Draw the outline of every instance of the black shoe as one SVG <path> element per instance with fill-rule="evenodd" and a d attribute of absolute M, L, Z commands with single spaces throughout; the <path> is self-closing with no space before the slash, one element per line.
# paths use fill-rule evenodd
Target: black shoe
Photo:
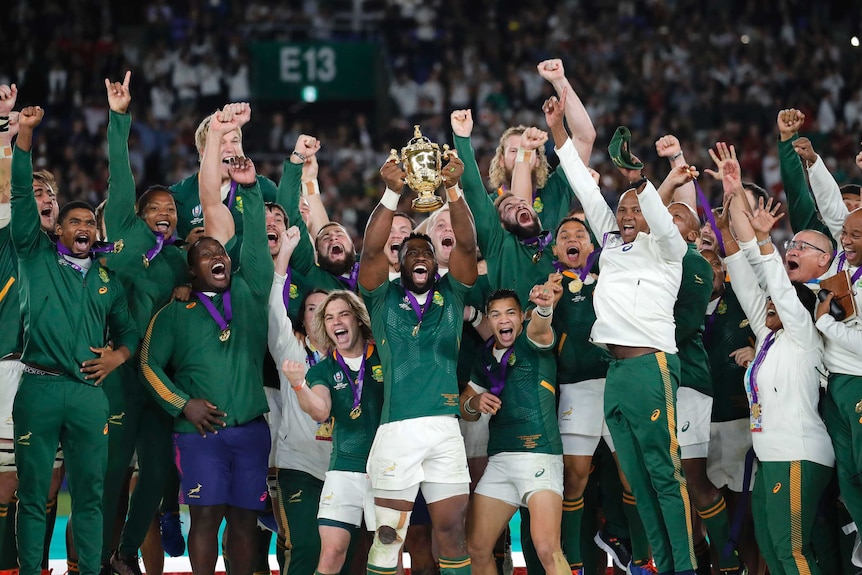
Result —
<path fill-rule="evenodd" d="M 625 571 L 631 560 L 631 553 L 627 546 L 618 538 L 612 537 L 604 527 L 594 535 L 594 541 L 598 547 L 602 549 L 611 556 L 616 566 Z"/>
<path fill-rule="evenodd" d="M 110 562 L 111 567 L 115 575 L 142 575 L 138 557 L 137 554 L 131 555 L 120 554 L 119 552 L 115 552 L 112 556 Z"/>

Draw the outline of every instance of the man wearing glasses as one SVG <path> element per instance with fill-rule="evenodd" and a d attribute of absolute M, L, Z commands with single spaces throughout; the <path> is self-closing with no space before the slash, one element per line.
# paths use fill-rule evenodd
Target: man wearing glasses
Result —
<path fill-rule="evenodd" d="M 784 243 L 785 253 L 785 268 L 791 281 L 805 283 L 823 276 L 829 269 L 833 256 L 832 245 L 828 237 L 818 231 L 808 229 L 798 232 L 792 239 Z"/>

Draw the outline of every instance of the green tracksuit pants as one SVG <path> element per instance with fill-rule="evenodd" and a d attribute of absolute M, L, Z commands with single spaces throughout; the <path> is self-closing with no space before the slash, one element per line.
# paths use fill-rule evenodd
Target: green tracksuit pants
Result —
<path fill-rule="evenodd" d="M 658 572 L 677 572 L 694 569 L 696 562 L 693 546 L 690 506 L 685 479 L 682 472 L 679 447 L 676 435 L 675 403 L 679 377 L 679 361 L 676 355 L 660 352 L 627 359 L 613 360 L 609 367 L 604 399 L 606 420 L 613 439 L 621 466 L 631 486 L 653 555 Z"/>
<path fill-rule="evenodd" d="M 857 525 L 862 525 L 862 413 L 858 412 L 856 406 L 862 399 L 862 377 L 842 374 L 831 374 L 825 396 L 821 402 L 821 413 L 832 441 L 835 453 L 839 488 L 847 510 Z"/>
<path fill-rule="evenodd" d="M 103 537 L 102 511 L 103 483 L 107 461 L 108 439 L 108 401 L 102 388 L 87 385 L 63 376 L 38 376 L 24 373 L 13 407 L 16 458 L 19 480 L 18 534 L 20 569 L 21 575 L 40 575 L 46 523 L 45 510 L 58 441 L 64 450 L 67 479 L 72 500 L 73 532 L 79 558 L 79 570 L 82 575 L 97 575 L 100 570 L 100 555 Z"/>
<path fill-rule="evenodd" d="M 752 511 L 757 542 L 771 575 L 819 575 L 821 572 L 811 548 L 811 535 L 820 498 L 831 477 L 832 468 L 808 461 L 774 462 L 760 462 L 758 466 L 752 497 Z"/>
<path fill-rule="evenodd" d="M 121 538 L 119 549 L 120 553 L 130 555 L 136 554 L 146 535 L 153 517 L 158 512 L 168 478 L 170 473 L 176 473 L 173 452 L 173 418 L 155 402 L 140 382 L 140 376 L 136 370 L 135 386 L 131 389 L 126 406 L 126 415 L 127 421 L 123 434 L 123 447 L 119 455 L 127 464 L 132 454 L 136 449 L 139 469 L 136 485 L 130 500 L 128 514 Z"/>

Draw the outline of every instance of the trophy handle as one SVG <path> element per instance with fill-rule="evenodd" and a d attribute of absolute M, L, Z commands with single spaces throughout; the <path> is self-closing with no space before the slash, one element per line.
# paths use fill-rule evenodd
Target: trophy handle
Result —
<path fill-rule="evenodd" d="M 401 161 L 399 157 L 398 152 L 395 148 L 391 149 L 387 161 L 392 161 L 396 163 L 398 163 Z"/>

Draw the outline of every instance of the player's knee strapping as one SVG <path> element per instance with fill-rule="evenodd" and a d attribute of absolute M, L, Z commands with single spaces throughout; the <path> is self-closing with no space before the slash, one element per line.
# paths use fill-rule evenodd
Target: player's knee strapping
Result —
<path fill-rule="evenodd" d="M 397 565 L 399 556 L 409 525 L 411 511 L 398 511 L 387 507 L 375 506 L 375 511 L 377 523 L 377 528 L 372 546 L 369 551 L 368 563 L 381 567 L 393 567 Z"/>

